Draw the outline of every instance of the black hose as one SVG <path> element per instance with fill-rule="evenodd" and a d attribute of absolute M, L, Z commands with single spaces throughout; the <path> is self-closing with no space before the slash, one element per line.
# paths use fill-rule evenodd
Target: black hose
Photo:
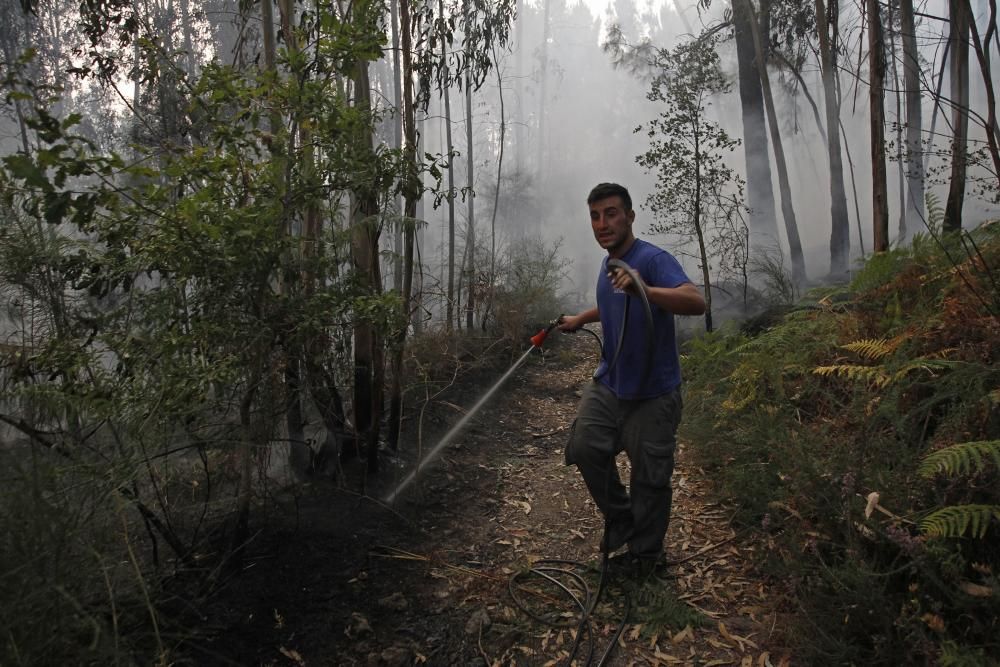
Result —
<path fill-rule="evenodd" d="M 616 258 L 612 258 L 607 261 L 606 266 L 609 270 L 614 269 L 621 270 L 628 274 L 632 281 L 633 285 L 643 304 L 645 317 L 647 325 L 646 336 L 646 357 L 647 363 L 643 364 L 643 375 L 639 386 L 644 385 L 652 366 L 651 362 L 655 349 L 654 323 L 651 306 L 646 291 L 642 287 L 644 282 L 639 274 L 625 262 Z M 594 374 L 593 379 L 597 380 L 610 372 L 617 364 L 623 350 L 631 300 L 631 294 L 626 294 L 626 300 L 614 355 L 602 371 Z"/>
<path fill-rule="evenodd" d="M 551 627 L 571 627 L 572 623 L 534 613 L 518 596 L 518 585 L 520 581 L 532 576 L 544 579 L 562 591 L 579 610 L 580 614 L 576 624 L 575 638 L 566 665 L 571 665 L 585 638 L 587 643 L 587 657 L 583 664 L 588 666 L 592 664 L 595 651 L 595 635 L 591 619 L 592 613 L 607 585 L 610 555 L 607 550 L 610 522 L 606 516 L 604 533 L 606 538 L 602 540 L 602 559 L 598 589 L 594 595 L 579 570 L 593 570 L 591 566 L 573 560 L 550 559 L 537 561 L 534 566 L 511 576 L 508 582 L 508 588 L 514 604 L 523 612 L 535 620 Z M 645 384 L 652 365 L 651 361 L 655 348 L 654 322 L 648 296 L 642 287 L 644 283 L 638 273 L 622 260 L 613 258 L 607 261 L 606 268 L 624 270 L 630 277 L 643 303 L 647 326 L 646 333 L 647 351 L 640 386 Z M 631 295 L 627 294 L 620 328 L 614 354 L 603 370 L 592 375 L 595 381 L 607 374 L 617 365 L 624 347 L 627 328 Z M 625 629 L 631 616 L 632 604 L 631 596 L 625 595 L 626 612 L 596 666 L 600 667 L 606 664 Z M 563 577 L 576 583 L 581 593 L 577 593 L 558 577 Z M 604 357 L 604 344 L 592 330 L 582 328 L 597 339 Z M 616 455 L 612 454 L 612 467 Z M 609 467 L 609 484 L 612 471 Z"/>
<path fill-rule="evenodd" d="M 594 664 L 600 667 L 606 664 L 630 620 L 632 605 L 631 596 L 625 595 L 625 613 L 599 660 L 595 664 L 596 637 L 592 621 L 592 613 L 606 588 L 609 576 L 609 554 L 603 553 L 597 592 L 593 594 L 581 572 L 594 571 L 593 567 L 579 561 L 556 559 L 539 560 L 530 568 L 512 575 L 507 584 L 514 605 L 531 618 L 549 627 L 562 628 L 576 627 L 575 638 L 565 665 L 571 665 L 581 647 L 586 643 L 586 658 L 582 664 L 588 666 Z M 522 581 L 532 576 L 543 579 L 560 589 L 579 611 L 578 619 L 569 621 L 558 613 L 547 616 L 535 613 L 519 596 L 518 587 Z M 572 589 L 560 577 L 571 580 L 577 585 L 579 592 Z"/>

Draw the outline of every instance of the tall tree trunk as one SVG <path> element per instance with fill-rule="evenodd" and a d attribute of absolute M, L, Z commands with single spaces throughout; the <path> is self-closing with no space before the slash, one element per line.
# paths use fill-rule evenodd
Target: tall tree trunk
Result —
<path fill-rule="evenodd" d="M 900 0 L 900 16 L 903 59 L 904 84 L 906 103 L 906 230 L 899 240 L 906 241 L 911 234 L 925 224 L 924 186 L 924 174 L 922 160 L 922 105 L 920 87 L 920 69 L 915 29 L 913 0 Z"/>
<path fill-rule="evenodd" d="M 239 412 L 241 431 L 241 439 L 239 444 L 240 478 L 237 493 L 236 517 L 233 537 L 230 547 L 230 561 L 236 568 L 240 565 L 246 544 L 249 538 L 249 521 L 250 509 L 253 493 L 253 473 L 256 445 L 258 444 L 259 430 L 255 425 L 253 414 L 253 404 L 263 377 L 263 354 L 259 358 L 250 362 L 253 367 L 241 400 Z"/>
<path fill-rule="evenodd" d="M 889 45 L 888 52 L 892 63 L 893 91 L 895 106 L 895 155 L 899 204 L 897 235 L 897 242 L 901 244 L 907 236 L 906 213 L 906 162 L 904 156 L 903 122 L 902 103 L 905 90 L 900 80 L 897 54 L 894 12 L 897 0 L 887 4 L 888 9 L 887 13 Z"/>
<path fill-rule="evenodd" d="M 448 275 L 447 288 L 446 317 L 446 329 L 450 332 L 454 327 L 455 283 L 455 204 L 454 199 L 455 193 L 453 155 L 453 145 L 451 127 L 451 116 L 450 93 L 447 85 L 443 91 L 445 111 L 445 122 L 446 150 L 448 157 L 448 261 L 447 271 Z M 447 62 L 447 51 L 446 40 L 441 39 L 441 56 L 442 62 Z M 443 0 L 439 0 L 440 21 L 445 21 L 444 5 Z"/>
<path fill-rule="evenodd" d="M 742 115 L 748 198 L 748 204 L 750 209 L 749 224 L 751 231 L 752 244 L 756 246 L 780 248 L 770 162 L 763 96 L 750 23 L 753 18 L 744 2 L 736 1 L 733 7 L 733 16 L 738 66 L 739 87 Z"/>
<path fill-rule="evenodd" d="M 869 61 L 870 79 L 869 85 L 873 201 L 873 219 L 874 253 L 888 250 L 888 201 L 884 133 L 884 92 L 885 58 L 882 24 L 878 0 L 867 0 Z"/>
<path fill-rule="evenodd" d="M 524 138 L 524 126 L 526 121 L 524 113 L 524 81 L 526 77 L 524 66 L 524 53 L 526 49 L 523 36 L 523 26 L 525 21 L 523 0 L 517 0 L 516 35 L 515 41 L 516 63 L 515 104 L 515 122 L 514 151 L 515 173 L 520 175 L 523 169 L 524 153 L 526 148 Z"/>
<path fill-rule="evenodd" d="M 996 111 L 996 101 L 994 83 L 992 79 L 990 59 L 987 54 L 989 41 L 996 28 L 996 2 L 992 0 L 985 43 L 981 41 L 979 31 L 971 7 L 967 8 L 970 18 L 969 23 L 973 40 L 973 44 L 982 75 L 986 97 L 987 107 L 985 128 L 988 147 L 994 167 L 994 174 L 1000 185 L 1000 147 L 998 147 L 998 135 Z"/>
<path fill-rule="evenodd" d="M 411 303 L 413 279 L 414 229 L 417 202 L 421 193 L 417 164 L 415 113 L 413 98 L 412 41 L 410 26 L 409 0 L 394 0 L 398 5 L 403 28 L 402 38 L 403 54 L 402 87 L 402 120 L 404 140 L 403 151 L 405 169 L 403 177 L 404 215 L 406 219 L 404 226 L 402 292 L 402 324 L 394 342 L 392 366 L 392 383 L 390 395 L 389 444 L 394 451 L 398 448 L 402 417 L 402 394 L 403 358 L 408 326 L 412 317 Z"/>
<path fill-rule="evenodd" d="M 844 171 L 839 128 L 839 115 L 840 101 L 835 83 L 837 72 L 837 56 L 839 28 L 839 0 L 830 0 L 829 11 L 822 0 L 815 0 L 815 6 L 824 91 L 827 134 L 827 144 L 831 208 L 830 275 L 836 279 L 841 279 L 848 274 L 850 257 L 850 231 L 844 177 Z"/>
<path fill-rule="evenodd" d="M 968 69 L 970 20 L 969 4 L 964 0 L 949 0 L 951 30 L 949 40 L 952 54 L 950 72 L 953 134 L 951 154 L 951 176 L 942 229 L 949 231 L 959 231 L 962 227 L 962 214 L 966 183 L 969 88 L 969 73 Z"/>
<path fill-rule="evenodd" d="M 393 58 L 393 87 L 395 114 L 393 121 L 394 147 L 399 151 L 402 147 L 402 124 L 406 121 L 402 119 L 403 111 L 402 92 L 401 87 L 403 74 L 400 65 L 400 28 L 399 24 L 400 8 L 395 0 L 390 0 L 390 12 Z M 403 225 L 398 224 L 393 226 L 392 234 L 393 244 L 393 289 L 400 293 L 402 289 L 402 245 Z M 404 215 L 402 203 L 402 194 L 396 197 L 397 207 L 397 212 Z M 409 23 L 405 22 L 406 30 L 409 31 Z M 409 16 L 408 6 L 404 15 Z"/>
<path fill-rule="evenodd" d="M 474 325 L 475 293 L 475 265 L 476 261 L 475 206 L 473 142 L 472 89 L 471 74 L 467 65 L 465 73 L 466 131 L 467 155 L 467 229 L 466 242 L 469 248 L 466 280 L 468 293 L 466 301 L 466 329 L 471 330 Z M 470 0 L 463 0 L 463 10 L 465 25 L 465 29 L 467 33 L 465 51 L 467 64 L 471 63 L 472 53 L 472 43 L 468 36 L 471 26 Z"/>
<path fill-rule="evenodd" d="M 189 0 L 180 0 L 182 28 L 183 37 L 182 37 L 184 52 L 185 70 L 188 76 L 193 77 L 195 73 L 196 63 L 193 40 L 193 30 L 190 12 L 190 4 Z"/>
<path fill-rule="evenodd" d="M 354 324 L 354 406 L 355 428 L 367 447 L 369 473 L 378 469 L 378 440 L 382 403 L 383 354 L 381 337 L 371 322 L 358 318 Z M 352 227 L 352 260 L 361 293 L 377 294 L 381 288 L 378 247 L 378 200 L 375 182 L 361 184 L 355 193 L 356 202 Z M 371 108 L 368 61 L 356 63 L 354 78 L 355 106 L 367 115 Z M 371 130 L 362 126 L 356 139 L 358 153 L 375 163 Z M 368 2 L 358 2 L 355 7 L 363 22 L 371 10 Z"/>
<path fill-rule="evenodd" d="M 536 121 L 538 129 L 537 144 L 536 174 L 539 192 L 543 191 L 545 179 L 546 135 L 546 125 L 545 114 L 547 91 L 548 65 L 548 43 L 550 36 L 550 10 L 551 0 L 540 0 L 544 3 L 543 22 L 543 35 L 540 52 L 540 72 L 538 110 Z"/>
<path fill-rule="evenodd" d="M 692 220 L 696 235 L 698 245 L 706 305 L 704 317 L 706 332 L 713 332 L 712 301 L 712 287 L 710 271 L 711 262 L 708 255 L 703 227 L 701 206 L 702 202 L 702 189 L 703 181 L 701 173 L 702 156 L 700 148 L 700 132 L 696 124 L 694 130 L 694 142 L 695 188 Z"/>
<path fill-rule="evenodd" d="M 15 97 L 13 103 L 21 141 L 22 149 L 26 154 L 31 152 L 31 146 L 28 138 L 27 125 L 22 106 L 22 100 Z M 17 50 L 12 33 L 12 25 L 9 23 L 0 29 L 0 41 L 2 41 L 2 45 L 4 57 L 9 66 L 16 60 L 15 51 Z M 136 86 L 138 86 L 139 75 L 136 76 Z"/>
<path fill-rule="evenodd" d="M 792 280 L 797 285 L 803 285 L 807 279 L 804 258 L 791 197 L 791 192 L 784 152 L 770 85 L 759 26 L 755 19 L 750 22 L 761 81 L 761 86 L 764 97 L 765 107 L 779 181 L 781 205 L 792 266 Z M 739 0 L 745 4 L 747 11 L 751 17 L 755 16 L 750 0 Z"/>
<path fill-rule="evenodd" d="M 490 268 L 488 280 L 487 302 L 484 308 L 480 327 L 485 331 L 490 311 L 492 307 L 494 294 L 494 287 L 496 279 L 496 223 L 502 180 L 502 172 L 506 138 L 506 121 L 505 104 L 503 92 L 503 80 L 500 68 L 496 66 L 495 70 L 497 74 L 500 121 L 500 130 L 498 148 L 496 186 L 491 218 L 490 253 Z M 498 62 L 494 47 L 494 63 Z"/>

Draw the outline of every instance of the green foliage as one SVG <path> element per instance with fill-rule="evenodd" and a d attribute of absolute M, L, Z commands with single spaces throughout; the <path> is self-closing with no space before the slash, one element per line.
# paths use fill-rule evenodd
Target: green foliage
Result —
<path fill-rule="evenodd" d="M 1000 516 L 1000 411 L 998 407 L 1000 341 L 986 297 L 990 266 L 998 265 L 1000 246 L 993 230 L 981 229 L 970 234 L 979 256 L 961 255 L 962 241 L 917 238 L 912 246 L 878 254 L 861 269 L 847 292 L 826 295 L 813 306 L 792 311 L 773 327 L 751 338 L 733 331 L 692 340 L 685 349 L 686 411 L 682 432 L 698 465 L 705 467 L 737 509 L 737 520 L 760 529 L 769 546 L 759 563 L 801 608 L 787 636 L 804 664 L 907 664 L 935 656 L 961 664 L 1000 652 L 997 629 Z"/>
<path fill-rule="evenodd" d="M 679 599 L 672 587 L 654 578 L 641 586 L 634 594 L 634 603 L 633 620 L 642 625 L 644 636 L 651 637 L 668 631 L 677 632 L 689 626 L 694 628 L 704 626 L 708 619 L 696 609 Z"/>
<path fill-rule="evenodd" d="M 988 505 L 959 505 L 942 508 L 934 511 L 920 521 L 920 528 L 922 532 L 932 537 L 956 538 L 965 536 L 966 532 L 972 537 L 981 539 L 985 536 L 992 518 L 1000 521 L 1000 506 Z"/>
<path fill-rule="evenodd" d="M 984 470 L 988 461 L 992 461 L 995 467 L 1000 471 L 1000 440 L 983 441 L 959 443 L 930 453 L 925 456 L 918 470 L 920 474 L 926 477 L 932 477 L 938 473 L 942 473 L 953 476 L 977 473 Z"/>
<path fill-rule="evenodd" d="M 287 76 L 206 64 L 195 82 L 173 69 L 168 75 L 187 84 L 176 89 L 176 113 L 185 119 L 185 137 L 143 135 L 128 159 L 103 151 L 79 130 L 79 116 L 53 117 L 46 91 L 26 81 L 11 82 L 33 106 L 28 121 L 36 151 L 5 157 L 0 168 L 0 293 L 6 308 L 0 362 L 0 421 L 11 447 L 0 458 L 4 489 L 0 497 L 0 592 L 5 600 L 0 664 L 166 663 L 180 636 L 165 640 L 159 633 L 161 600 L 175 593 L 160 586 L 172 570 L 211 571 L 226 564 L 228 544 L 239 533 L 229 517 L 237 493 L 252 502 L 284 455 L 275 438 L 289 398 L 284 377 L 291 358 L 307 360 L 312 388 L 336 402 L 341 379 L 349 376 L 350 327 L 363 321 L 384 332 L 401 328 L 398 295 L 376 293 L 344 263 L 350 231 L 341 221 L 341 198 L 347 190 L 370 192 L 382 202 L 391 198 L 400 168 L 398 151 L 380 150 L 370 159 L 357 153 L 357 137 L 372 138 L 374 116 L 350 106 L 331 71 L 313 74 L 316 63 L 289 57 Z M 355 24 L 337 54 L 345 62 L 378 55 L 382 35 Z M 326 232 L 306 241 L 292 233 L 308 215 L 325 222 Z M 290 141 L 290 128 L 309 128 L 309 145 Z M 377 230 L 378 219 L 357 222 Z M 156 76 L 168 76 L 165 60 Z"/>
<path fill-rule="evenodd" d="M 490 331 L 501 338 L 515 344 L 515 349 L 519 349 L 526 337 L 536 332 L 538 327 L 551 321 L 562 312 L 562 301 L 558 290 L 568 262 L 561 255 L 561 241 L 546 242 L 538 238 L 526 238 L 512 244 L 507 253 L 497 267 L 498 273 L 493 290 L 493 316 Z"/>
<path fill-rule="evenodd" d="M 707 278 L 706 283 L 729 274 L 745 281 L 749 257 L 749 232 L 744 219 L 744 181 L 727 165 L 727 157 L 741 142 L 728 135 L 719 123 L 713 122 L 707 112 L 713 96 L 728 92 L 729 84 L 721 71 L 715 37 L 702 37 L 682 44 L 671 51 L 658 50 L 652 59 L 658 74 L 653 80 L 647 99 L 663 104 L 663 111 L 645 127 L 649 142 L 649 149 L 637 158 L 637 162 L 657 178 L 656 188 L 646 200 L 656 220 L 651 227 L 654 232 L 674 234 L 696 245 L 699 262 L 707 268 L 713 260 L 719 267 L 718 275 Z"/>

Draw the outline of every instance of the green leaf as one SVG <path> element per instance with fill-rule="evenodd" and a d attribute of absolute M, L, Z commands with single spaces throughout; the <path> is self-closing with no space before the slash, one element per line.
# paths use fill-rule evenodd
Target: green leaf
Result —
<path fill-rule="evenodd" d="M 920 526 L 922 532 L 932 537 L 941 537 L 948 538 L 963 537 L 968 531 L 971 537 L 980 539 L 984 537 L 990 525 L 993 518 L 1000 520 L 1000 506 L 971 504 L 944 507 L 931 513 L 921 521 Z"/>
<path fill-rule="evenodd" d="M 45 197 L 44 215 L 46 221 L 50 224 L 59 224 L 63 219 L 72 202 L 72 198 L 69 192 L 54 193 L 56 192 L 49 192 Z"/>
<path fill-rule="evenodd" d="M 3 157 L 3 161 L 6 167 L 15 178 L 23 180 L 27 186 L 40 188 L 47 191 L 52 191 L 52 186 L 45 174 L 29 156 L 22 154 L 15 154 Z"/>
<path fill-rule="evenodd" d="M 1000 440 L 991 440 L 960 443 L 932 452 L 924 457 L 918 471 L 923 477 L 932 477 L 940 471 L 952 476 L 969 474 L 982 471 L 990 459 L 1000 471 Z"/>

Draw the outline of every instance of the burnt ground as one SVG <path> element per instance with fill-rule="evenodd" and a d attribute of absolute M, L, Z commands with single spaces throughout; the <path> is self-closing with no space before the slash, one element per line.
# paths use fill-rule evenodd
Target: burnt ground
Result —
<path fill-rule="evenodd" d="M 536 578 L 525 582 L 527 606 L 567 617 L 564 627 L 550 627 L 528 616 L 512 600 L 508 579 L 541 559 L 561 558 L 597 567 L 603 524 L 575 469 L 563 465 L 562 450 L 581 389 L 595 365 L 593 341 L 581 336 L 556 336 L 545 354 L 534 354 L 390 508 L 379 502 L 385 490 L 362 494 L 360 476 L 347 473 L 337 481 L 308 484 L 259 515 L 243 571 L 229 578 L 203 608 L 198 636 L 184 645 L 185 661 L 201 665 L 463 665 L 565 665 L 577 630 L 571 605 Z M 625 612 L 626 598 L 635 604 L 608 665 L 705 665 L 776 666 L 791 663 L 780 643 L 779 595 L 751 567 L 755 551 L 765 548 L 730 526 L 731 511 L 713 499 L 705 472 L 689 465 L 681 442 L 674 479 L 674 515 L 667 538 L 667 558 L 674 563 L 637 587 L 627 575 L 616 573 L 592 616 L 597 658 L 603 652 Z M 434 409 L 456 423 L 482 388 L 439 401 Z M 596 591 L 596 569 L 583 574 Z M 584 664 L 586 642 L 573 664 Z M 424 452 L 436 444 L 425 438 Z M 403 478 L 402 471 L 382 477 Z"/>

